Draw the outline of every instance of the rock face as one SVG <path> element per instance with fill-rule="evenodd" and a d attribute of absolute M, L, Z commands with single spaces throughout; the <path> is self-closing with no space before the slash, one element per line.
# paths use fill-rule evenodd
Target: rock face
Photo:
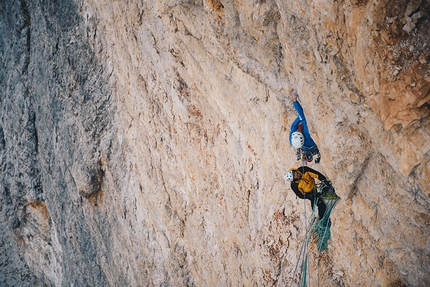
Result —
<path fill-rule="evenodd" d="M 300 165 L 288 140 L 289 127 L 296 115 L 288 95 L 292 89 L 298 90 L 311 132 L 323 155 L 320 165 L 309 164 L 330 178 L 341 198 L 332 215 L 332 239 L 318 260 L 314 245 L 310 244 L 310 281 L 326 286 L 430 286 L 430 119 L 430 46 L 429 1 L 374 0 L 314 1 L 173 0 L 149 1 L 8 1 L 0 1 L 0 106 L 0 183 L 0 286 L 289 286 L 305 234 L 306 217 L 312 212 L 308 203 L 296 198 L 282 177 L 286 169 Z"/>

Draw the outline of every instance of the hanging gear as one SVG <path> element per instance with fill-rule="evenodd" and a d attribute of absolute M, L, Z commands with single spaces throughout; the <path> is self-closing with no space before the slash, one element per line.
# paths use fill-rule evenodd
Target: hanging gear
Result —
<path fill-rule="evenodd" d="M 312 152 L 308 151 L 306 152 L 305 153 L 305 158 L 306 162 L 312 162 L 313 158 L 313 156 Z"/>
<path fill-rule="evenodd" d="M 305 227 L 306 231 L 305 235 L 305 239 L 300 250 L 298 260 L 291 279 L 290 287 L 292 286 L 296 278 L 296 273 L 298 276 L 299 286 L 308 286 L 309 272 L 309 248 L 308 246 L 311 241 L 312 236 L 316 235 L 317 250 L 319 254 L 325 250 L 328 246 L 328 242 L 331 237 L 331 233 L 330 228 L 332 224 L 330 216 L 333 209 L 340 198 L 335 192 L 330 180 L 323 180 L 318 184 L 316 186 L 319 191 L 316 196 L 317 198 L 314 203 L 314 208 L 317 204 L 317 201 L 323 201 L 327 207 L 322 218 L 318 220 L 316 219 L 319 218 L 312 213 L 308 220 L 309 225 Z M 319 263 L 318 265 L 318 279 L 319 277 Z M 299 267 L 300 264 L 300 271 Z"/>
<path fill-rule="evenodd" d="M 296 149 L 296 158 L 297 160 L 301 160 L 302 158 L 302 150 L 300 149 Z"/>
<path fill-rule="evenodd" d="M 313 161 L 316 163 L 314 164 L 319 164 L 321 159 L 321 156 L 318 150 L 314 152 L 308 151 L 304 151 L 300 148 L 297 148 L 296 151 L 296 160 L 303 160 L 304 164 L 305 165 Z"/>

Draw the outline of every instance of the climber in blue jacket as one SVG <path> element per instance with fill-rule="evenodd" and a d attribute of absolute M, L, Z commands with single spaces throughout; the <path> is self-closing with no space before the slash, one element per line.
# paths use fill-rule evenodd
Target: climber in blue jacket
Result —
<path fill-rule="evenodd" d="M 315 163 L 319 163 L 321 158 L 318 147 L 310 135 L 303 109 L 299 102 L 297 101 L 298 95 L 294 90 L 291 94 L 292 101 L 295 108 L 298 114 L 298 116 L 294 121 L 291 126 L 290 133 L 290 142 L 293 147 L 296 148 L 296 152 L 297 160 L 300 160 L 302 157 L 302 151 L 306 155 L 305 159 L 307 162 L 311 162 L 315 155 Z"/>

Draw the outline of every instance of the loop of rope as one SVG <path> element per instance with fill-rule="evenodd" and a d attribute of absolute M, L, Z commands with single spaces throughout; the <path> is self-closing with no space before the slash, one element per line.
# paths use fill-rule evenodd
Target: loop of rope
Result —
<path fill-rule="evenodd" d="M 300 249 L 299 257 L 291 280 L 290 287 L 292 286 L 297 270 L 299 264 L 301 261 L 301 268 L 298 279 L 298 285 L 304 287 L 308 286 L 307 278 L 311 278 L 311 271 L 308 265 L 308 259 L 309 255 L 308 246 L 311 237 L 316 233 L 318 236 L 318 241 L 317 250 L 318 254 L 317 265 L 317 286 L 320 286 L 319 282 L 320 278 L 319 279 L 320 254 L 327 246 L 327 240 L 330 240 L 326 236 L 330 229 L 329 220 L 330 214 L 340 198 L 336 195 L 332 186 L 328 186 L 330 188 L 323 192 L 323 190 L 327 185 L 321 183 L 316 186 L 322 193 L 327 194 L 333 193 L 337 197 L 333 199 L 325 199 L 331 203 L 323 202 L 326 204 L 327 208 L 322 219 L 316 221 L 314 216 L 309 216 L 309 226 L 306 221 L 306 204 L 304 204 L 305 224 L 305 238 Z M 321 197 L 314 201 L 312 210 L 315 210 L 319 200 L 323 200 Z M 327 225 L 323 226 L 324 221 Z M 321 235 L 320 231 L 323 231 L 322 236 Z"/>

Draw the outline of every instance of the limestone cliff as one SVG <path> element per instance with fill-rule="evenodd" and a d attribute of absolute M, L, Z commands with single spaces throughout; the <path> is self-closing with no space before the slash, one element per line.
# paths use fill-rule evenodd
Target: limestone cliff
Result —
<path fill-rule="evenodd" d="M 426 0 L 341 0 L 337 1 L 223 0 L 96 1 L 0 0 L 0 156 L 1 160 L 0 193 L 0 286 L 289 286 L 304 236 L 305 217 L 311 214 L 310 205 L 296 197 L 282 177 L 287 168 L 299 165 L 288 141 L 289 128 L 296 115 L 288 95 L 293 88 L 298 91 L 313 135 L 323 156 L 320 165 L 308 165 L 329 176 L 341 198 L 332 215 L 332 238 L 317 265 L 317 255 L 311 243 L 309 282 L 323 286 L 430 286 L 430 130 L 429 126 L 430 84 L 430 2 Z"/>

